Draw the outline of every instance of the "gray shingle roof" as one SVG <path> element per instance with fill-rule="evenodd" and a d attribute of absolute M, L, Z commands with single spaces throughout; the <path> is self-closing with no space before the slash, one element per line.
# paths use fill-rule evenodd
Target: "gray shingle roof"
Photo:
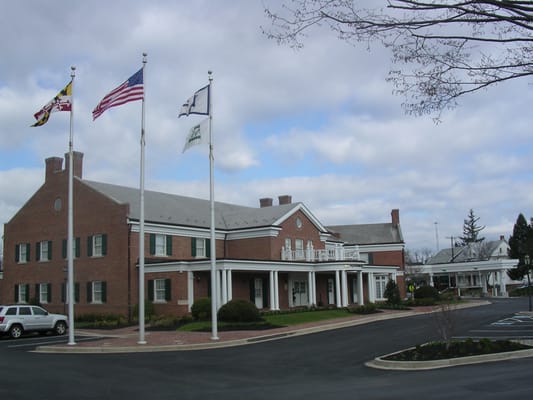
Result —
<path fill-rule="evenodd" d="M 481 253 L 477 254 L 480 250 L 467 245 L 465 246 L 457 246 L 452 249 L 450 248 L 443 249 L 433 256 L 427 261 L 427 264 L 444 264 L 454 262 L 481 261 L 488 259 L 499 246 L 502 242 L 502 240 L 483 242 L 482 245 Z"/>
<path fill-rule="evenodd" d="M 361 245 L 368 244 L 378 244 L 403 243 L 402 234 L 401 236 L 400 228 L 395 226 L 391 223 L 377 223 L 375 224 L 367 224 L 345 225 L 327 226 L 327 229 L 334 233 L 339 234 L 339 239 L 348 244 L 357 244 Z"/>
<path fill-rule="evenodd" d="M 145 221 L 175 225 L 209 228 L 210 224 L 210 202 L 207 200 L 153 191 L 144 190 L 145 212 Z M 293 209 L 297 207 L 299 203 L 294 203 L 276 206 L 259 208 L 249 207 L 219 202 L 215 202 L 215 225 L 216 229 L 230 230 L 269 226 L 273 224 Z M 140 217 L 139 213 L 140 195 L 139 189 L 98 182 L 83 180 L 86 185 L 120 204 L 130 204 L 130 218 L 138 220 Z"/>

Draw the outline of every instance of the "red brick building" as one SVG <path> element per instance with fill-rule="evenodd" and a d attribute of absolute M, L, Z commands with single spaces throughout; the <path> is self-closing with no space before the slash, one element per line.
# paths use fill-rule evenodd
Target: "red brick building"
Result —
<path fill-rule="evenodd" d="M 290 195 L 278 197 L 278 205 L 270 198 L 261 199 L 258 208 L 215 202 L 215 215 L 218 301 L 222 304 L 233 298 L 249 299 L 262 309 L 284 309 L 292 307 L 316 305 L 344 307 L 349 305 L 382 300 L 386 283 L 390 279 L 396 280 L 404 296 L 404 243 L 401 231 L 398 210 L 392 210 L 390 223 L 325 227 L 303 203 L 293 203 Z M 112 313 L 129 315 L 138 301 L 139 189 L 83 180 L 83 153 L 74 152 L 74 248 L 75 314 Z M 66 309 L 66 256 L 68 171 L 62 168 L 63 158 L 51 157 L 46 160 L 45 182 L 4 227 L 4 270 L 0 293 L 2 303 L 41 303 L 51 311 L 62 312 Z M 186 314 L 196 298 L 210 296 L 210 203 L 206 200 L 145 190 L 145 297 L 153 302 L 159 314 Z"/>

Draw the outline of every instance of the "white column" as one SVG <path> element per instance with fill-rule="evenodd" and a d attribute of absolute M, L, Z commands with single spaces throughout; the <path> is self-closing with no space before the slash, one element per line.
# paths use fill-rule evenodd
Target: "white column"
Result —
<path fill-rule="evenodd" d="M 313 290 L 312 277 L 312 273 L 310 270 L 308 273 L 308 305 L 311 306 L 313 305 Z"/>
<path fill-rule="evenodd" d="M 279 282 L 278 271 L 274 271 L 274 288 L 275 310 L 279 310 L 280 309 L 279 304 Z"/>
<path fill-rule="evenodd" d="M 188 271 L 187 274 L 188 279 L 187 282 L 187 289 L 188 307 L 188 311 L 189 313 L 194 302 L 194 274 L 192 271 Z"/>
<path fill-rule="evenodd" d="M 342 307 L 341 300 L 341 287 L 339 274 L 339 270 L 336 270 L 335 273 L 335 281 L 336 287 L 335 285 L 336 291 L 336 305 L 339 309 L 340 308 Z"/>
<path fill-rule="evenodd" d="M 227 299 L 227 277 L 226 270 L 222 268 L 221 273 L 222 277 L 221 282 L 222 290 L 221 288 L 222 301 L 222 305 L 226 304 L 228 300 Z"/>
<path fill-rule="evenodd" d="M 487 279 L 487 275 L 484 273 L 482 273 L 480 279 L 481 279 L 482 291 L 483 294 L 486 295 L 488 294 Z"/>
<path fill-rule="evenodd" d="M 364 305 L 364 297 L 363 278 L 363 271 L 359 271 L 358 274 L 358 281 L 357 279 L 358 285 L 358 304 L 360 305 Z"/>
<path fill-rule="evenodd" d="M 232 300 L 232 270 L 230 269 L 226 271 L 227 273 L 227 300 L 228 302 Z"/>
<path fill-rule="evenodd" d="M 316 286 L 316 274 L 314 270 L 312 273 L 312 279 L 313 295 L 312 299 L 313 301 L 313 305 L 316 305 L 317 303 Z"/>
<path fill-rule="evenodd" d="M 503 269 L 501 270 L 500 271 L 500 295 L 504 297 L 507 297 L 508 295 L 506 288 L 506 277 L 507 275 L 505 270 Z"/>
<path fill-rule="evenodd" d="M 270 308 L 271 310 L 275 310 L 276 309 L 275 304 L 275 286 L 274 271 L 271 270 L 269 273 L 269 278 L 270 298 Z"/>
<path fill-rule="evenodd" d="M 431 270 L 429 273 L 429 285 L 432 287 L 434 287 L 433 274 L 433 273 Z"/>
<path fill-rule="evenodd" d="M 370 303 L 374 303 L 375 301 L 375 285 L 374 274 L 371 272 L 369 272 L 368 275 L 368 283 L 369 301 Z"/>
<path fill-rule="evenodd" d="M 348 305 L 348 285 L 347 280 L 348 282 L 347 276 L 347 272 L 348 271 L 345 270 L 341 271 L 342 291 L 342 303 L 343 307 L 347 307 Z"/>
<path fill-rule="evenodd" d="M 221 299 L 222 300 L 221 280 L 221 271 L 217 270 L 215 274 L 215 282 L 217 293 L 215 294 L 216 296 L 216 309 L 219 310 L 222 305 Z M 215 296 L 212 297 L 215 298 Z"/>

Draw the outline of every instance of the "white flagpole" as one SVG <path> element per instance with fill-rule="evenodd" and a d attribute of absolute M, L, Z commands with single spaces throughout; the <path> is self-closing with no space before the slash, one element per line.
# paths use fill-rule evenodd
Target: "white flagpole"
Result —
<path fill-rule="evenodd" d="M 146 87 L 145 74 L 144 72 L 147 61 L 147 54 L 143 52 L 143 89 L 142 108 L 141 139 L 140 143 L 141 149 L 140 154 L 140 213 L 139 222 L 140 226 L 139 231 L 139 307 L 139 337 L 138 344 L 146 344 L 145 335 L 145 322 L 144 285 L 144 266 L 145 262 L 144 251 L 144 160 L 145 156 L 144 152 L 145 148 L 145 107 Z"/>
<path fill-rule="evenodd" d="M 209 96 L 208 100 L 209 114 L 209 149 L 210 171 L 210 209 L 211 211 L 210 236 L 211 276 L 212 330 L 212 340 L 218 340 L 217 314 L 218 292 L 216 264 L 216 247 L 215 224 L 214 190 L 214 164 L 213 147 L 212 124 L 212 72 L 208 70 L 209 80 Z"/>
<path fill-rule="evenodd" d="M 68 305 L 69 336 L 68 345 L 76 345 L 74 335 L 75 331 L 74 322 L 74 282 L 73 259 L 73 127 L 74 97 L 74 88 L 75 66 L 71 66 L 71 96 L 70 127 L 69 140 L 68 191 L 68 215 L 67 254 L 68 264 L 67 268 L 68 278 Z"/>

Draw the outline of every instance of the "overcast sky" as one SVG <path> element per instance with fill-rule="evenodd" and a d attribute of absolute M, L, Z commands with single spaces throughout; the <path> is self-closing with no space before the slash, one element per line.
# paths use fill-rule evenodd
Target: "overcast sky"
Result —
<path fill-rule="evenodd" d="M 203 119 L 198 116 L 176 118 L 180 105 L 198 89 L 208 84 L 207 70 L 213 70 L 213 131 L 215 138 L 215 200 L 259 207 L 259 198 L 290 194 L 294 202 L 303 202 L 324 225 L 390 222 L 390 210 L 398 208 L 407 249 L 430 249 L 443 248 L 451 243 L 446 237 L 462 235 L 463 222 L 471 208 L 486 227 L 481 234 L 490 240 L 509 236 L 519 213 L 533 217 L 532 113 L 533 91 L 530 80 L 509 82 L 461 99 L 459 108 L 442 114 L 442 123 L 435 125 L 430 117 L 407 117 L 401 108 L 402 98 L 392 95 L 392 86 L 384 80 L 391 66 L 388 53 L 378 45 L 351 47 L 326 30 L 313 30 L 301 51 L 279 46 L 262 34 L 261 26 L 268 27 L 261 0 L 179 1 L 96 0 L 90 1 L 26 0 L 3 2 L 0 19 L 0 222 L 6 223 L 44 182 L 44 158 L 63 155 L 68 151 L 69 113 L 53 113 L 45 126 L 32 128 L 33 115 L 70 81 L 70 66 L 77 66 L 74 87 L 74 149 L 84 153 L 84 175 L 86 179 L 137 187 L 139 182 L 141 102 L 134 102 L 108 110 L 93 123 L 91 112 L 102 97 L 142 67 L 142 52 L 148 53 L 145 75 L 146 105 L 146 188 L 201 198 L 209 198 L 209 165 L 206 147 L 196 146 L 181 154 L 188 129 Z"/>

